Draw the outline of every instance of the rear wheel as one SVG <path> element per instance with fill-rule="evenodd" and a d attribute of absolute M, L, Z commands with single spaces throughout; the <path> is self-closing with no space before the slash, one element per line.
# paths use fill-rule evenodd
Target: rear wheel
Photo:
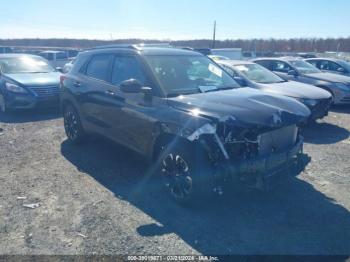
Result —
<path fill-rule="evenodd" d="M 170 146 L 164 146 L 160 156 L 160 161 L 161 173 L 164 179 L 167 190 L 172 198 L 176 201 L 183 204 L 196 202 L 206 197 L 211 193 L 213 188 L 212 173 L 212 168 L 206 155 L 204 150 L 191 148 L 187 143 L 180 143 Z"/>
<path fill-rule="evenodd" d="M 69 140 L 70 141 L 75 144 L 76 144 L 82 143 L 86 136 L 83 128 L 81 123 L 79 115 L 76 109 L 71 105 L 66 105 L 64 108 L 64 125 L 66 134 Z"/>

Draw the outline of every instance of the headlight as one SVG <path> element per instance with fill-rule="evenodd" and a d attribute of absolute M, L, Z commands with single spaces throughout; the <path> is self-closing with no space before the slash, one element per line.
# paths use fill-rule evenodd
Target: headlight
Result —
<path fill-rule="evenodd" d="M 336 83 L 335 86 L 340 89 L 346 91 L 350 91 L 350 87 L 345 84 L 341 83 Z"/>
<path fill-rule="evenodd" d="M 23 88 L 15 84 L 10 83 L 6 83 L 5 86 L 7 90 L 15 93 L 27 93 L 27 91 Z"/>
<path fill-rule="evenodd" d="M 301 98 L 297 98 L 295 99 L 302 103 L 308 106 L 315 106 L 317 104 L 317 100 L 313 99 L 305 99 Z"/>

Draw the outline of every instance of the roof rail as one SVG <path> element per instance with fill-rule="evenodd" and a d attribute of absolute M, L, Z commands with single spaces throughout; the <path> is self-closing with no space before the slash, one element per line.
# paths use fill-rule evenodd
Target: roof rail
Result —
<path fill-rule="evenodd" d="M 132 49 L 137 50 L 141 50 L 141 49 L 138 45 L 126 44 L 110 44 L 112 45 L 107 45 L 97 46 L 93 48 L 89 49 L 90 50 L 102 49 L 115 48 Z"/>
<path fill-rule="evenodd" d="M 147 44 L 141 43 L 139 44 L 115 44 L 99 46 L 89 49 L 90 50 L 102 49 L 115 48 L 122 48 L 127 49 L 142 50 L 142 47 L 173 47 L 168 43 L 153 43 Z"/>

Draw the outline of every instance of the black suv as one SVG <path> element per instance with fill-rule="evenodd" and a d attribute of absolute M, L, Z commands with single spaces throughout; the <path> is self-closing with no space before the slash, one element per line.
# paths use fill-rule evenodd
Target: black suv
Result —
<path fill-rule="evenodd" d="M 172 48 L 132 46 L 107 46 L 80 53 L 71 71 L 61 78 L 62 95 L 61 102 L 64 115 L 64 126 L 69 140 L 75 143 L 82 142 L 88 133 L 96 133 L 102 135 L 139 153 L 153 161 L 155 169 L 164 175 L 166 185 L 171 195 L 180 202 L 191 201 L 210 192 L 222 193 L 224 186 L 233 179 L 255 188 L 263 188 L 269 178 L 295 164 L 302 151 L 303 140 L 298 131 L 298 124 L 307 120 L 310 112 L 304 105 L 291 98 L 269 95 L 250 88 L 242 88 L 222 69 L 210 59 L 196 52 Z"/>

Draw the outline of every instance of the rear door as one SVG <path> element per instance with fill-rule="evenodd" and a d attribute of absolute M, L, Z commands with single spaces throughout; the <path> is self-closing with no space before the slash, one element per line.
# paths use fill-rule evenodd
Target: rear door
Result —
<path fill-rule="evenodd" d="M 79 79 L 73 83 L 76 94 L 77 100 L 80 105 L 81 113 L 90 131 L 106 135 L 109 129 L 111 128 L 103 115 L 104 108 L 109 102 L 109 97 L 107 93 L 110 85 L 109 82 L 110 78 L 111 66 L 113 59 L 113 55 L 108 53 L 104 54 L 97 54 L 93 56 L 83 68 Z"/>

